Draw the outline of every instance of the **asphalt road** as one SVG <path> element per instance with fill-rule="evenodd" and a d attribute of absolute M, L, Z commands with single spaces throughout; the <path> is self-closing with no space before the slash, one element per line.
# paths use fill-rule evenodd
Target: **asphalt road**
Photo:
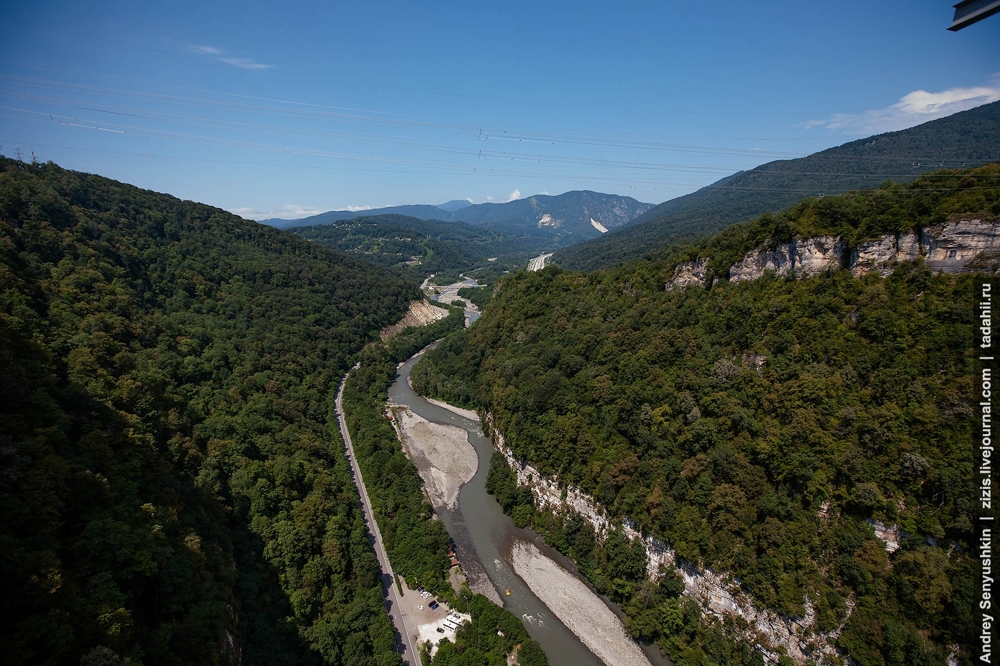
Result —
<path fill-rule="evenodd" d="M 543 254 L 530 260 L 527 271 L 538 271 L 544 268 L 546 259 L 552 255 L 552 252 L 547 254 Z"/>
<path fill-rule="evenodd" d="M 342 404 L 343 392 L 349 372 L 341 382 L 336 400 L 336 408 L 340 430 L 345 444 L 348 461 L 351 467 L 353 478 L 361 499 L 364 516 L 382 573 L 383 592 L 387 611 L 401 639 L 397 638 L 397 649 L 401 649 L 403 661 L 411 666 L 421 665 L 418 652 L 412 641 L 412 636 L 416 634 L 415 628 L 406 626 L 402 607 L 389 560 L 384 547 L 378 526 L 374 518 L 369 498 L 353 448 L 351 437 L 347 427 Z"/>

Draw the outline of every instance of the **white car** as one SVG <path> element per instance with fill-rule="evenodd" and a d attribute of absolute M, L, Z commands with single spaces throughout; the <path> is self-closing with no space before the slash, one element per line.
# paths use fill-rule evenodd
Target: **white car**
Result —
<path fill-rule="evenodd" d="M 418 610 L 424 610 L 424 606 L 423 605 L 419 605 L 417 606 Z"/>

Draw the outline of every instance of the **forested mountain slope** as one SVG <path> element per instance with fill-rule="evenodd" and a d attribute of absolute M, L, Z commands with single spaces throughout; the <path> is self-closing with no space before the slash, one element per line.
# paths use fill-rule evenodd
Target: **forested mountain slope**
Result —
<path fill-rule="evenodd" d="M 655 256 L 671 243 L 719 231 L 731 224 L 746 221 L 766 212 L 782 209 L 808 196 L 837 195 L 854 189 L 878 187 L 883 181 L 907 182 L 938 167 L 968 167 L 1000 160 L 1000 101 L 904 130 L 853 141 L 803 158 L 770 162 L 749 171 L 734 174 L 696 192 L 662 203 L 636 219 L 627 228 L 557 252 L 551 260 L 566 268 L 585 270 L 605 268 L 645 256 Z"/>
<path fill-rule="evenodd" d="M 765 277 L 736 284 L 724 279 L 725 266 L 755 243 L 834 230 L 859 237 L 933 224 L 960 212 L 1000 220 L 1000 179 L 994 166 L 842 199 L 808 201 L 787 216 L 765 216 L 712 242 L 722 271 L 705 286 L 664 290 L 677 262 L 642 262 L 591 275 L 550 268 L 503 278 L 475 327 L 451 336 L 414 369 L 413 383 L 422 393 L 488 412 L 517 458 L 597 499 L 613 517 L 629 517 L 640 531 L 661 538 L 684 561 L 732 576 L 759 605 L 802 620 L 808 631 L 834 631 L 835 646 L 859 664 L 944 664 L 951 645 L 960 645 L 959 662 L 969 664 L 977 629 L 972 615 L 975 575 L 972 524 L 975 484 L 972 477 L 974 274 L 936 275 L 919 261 L 898 264 L 887 278 L 874 271 L 860 278 L 841 268 L 807 279 Z M 570 513 L 538 512 L 529 494 L 512 490 L 509 471 L 490 475 L 505 508 L 575 558 L 596 586 L 624 604 L 632 633 L 657 642 L 679 663 L 751 663 L 711 632 L 711 622 L 696 629 L 687 619 L 695 606 L 676 601 L 675 591 L 650 588 L 643 566 L 611 566 L 634 559 L 620 543 L 602 545 L 588 526 Z M 899 526 L 901 547 L 890 553 L 869 520 Z M 730 640 L 745 640 L 754 634 L 736 624 L 723 630 Z"/>
<path fill-rule="evenodd" d="M 458 273 L 487 265 L 492 268 L 521 266 L 537 253 L 537 243 L 522 237 L 504 235 L 483 227 L 460 222 L 444 222 L 397 215 L 380 215 L 287 229 L 292 233 L 338 251 L 385 266 L 397 268 L 401 273 L 419 281 L 431 274 L 439 275 L 443 282 L 458 280 Z"/>
<path fill-rule="evenodd" d="M 419 295 L 415 285 L 379 268 L 213 208 L 50 165 L 35 166 L 0 160 L 0 419 L 0 569 L 5 591 L 0 628 L 0 661 L 6 664 L 398 664 L 378 577 L 331 409 L 332 392 L 355 354 L 406 311 L 408 302 Z"/>

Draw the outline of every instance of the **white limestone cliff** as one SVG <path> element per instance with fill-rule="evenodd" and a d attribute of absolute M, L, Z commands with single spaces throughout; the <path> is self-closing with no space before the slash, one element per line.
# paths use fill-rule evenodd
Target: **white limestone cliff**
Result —
<path fill-rule="evenodd" d="M 927 267 L 936 272 L 955 273 L 987 269 L 997 264 L 1000 254 L 1000 222 L 974 218 L 961 218 L 953 221 L 902 234 L 887 234 L 877 239 L 861 242 L 848 255 L 846 243 L 840 238 L 829 236 L 798 238 L 770 249 L 754 248 L 729 269 L 729 281 L 736 282 L 758 279 L 769 271 L 779 276 L 795 275 L 800 278 L 813 276 L 841 266 L 847 267 L 857 278 L 875 270 L 884 277 L 893 273 L 895 263 L 914 260 L 922 256 Z M 696 261 L 684 262 L 677 266 L 674 276 L 666 286 L 667 290 L 694 285 L 704 286 L 708 259 L 702 258 Z"/>
<path fill-rule="evenodd" d="M 883 236 L 876 240 L 859 243 L 851 255 L 849 264 L 851 271 L 857 278 L 872 271 L 877 271 L 884 277 L 892 274 L 894 263 L 916 260 L 920 255 L 920 237 L 915 233 L 911 232 L 902 235 L 888 234 Z"/>
<path fill-rule="evenodd" d="M 708 258 L 702 258 L 695 261 L 682 262 L 676 267 L 673 279 L 667 285 L 667 291 L 676 288 L 682 288 L 692 284 L 704 285 L 706 276 L 708 262 Z"/>
<path fill-rule="evenodd" d="M 675 552 L 659 539 L 641 533 L 627 516 L 619 523 L 610 518 L 605 510 L 590 496 L 573 486 L 561 486 L 556 479 L 546 477 L 535 468 L 518 460 L 505 444 L 504 436 L 496 428 L 491 414 L 486 414 L 484 422 L 486 432 L 491 436 L 495 447 L 516 473 L 518 486 L 528 486 L 532 491 L 536 508 L 561 513 L 573 510 L 591 525 L 600 540 L 617 525 L 628 539 L 643 543 L 647 557 L 647 576 L 655 581 L 667 567 L 674 566 L 684 582 L 684 595 L 697 601 L 704 612 L 722 618 L 726 616 L 737 618 L 746 625 L 745 636 L 760 647 L 768 663 L 777 663 L 780 648 L 797 663 L 836 663 L 845 656 L 835 647 L 841 628 L 826 632 L 815 631 L 815 610 L 807 597 L 805 602 L 806 614 L 800 618 L 787 617 L 758 606 L 740 588 L 739 582 L 709 569 L 702 570 L 690 563 L 678 559 Z M 854 607 L 849 599 L 846 621 Z"/>
<path fill-rule="evenodd" d="M 833 236 L 822 236 L 813 238 L 796 238 L 790 243 L 782 244 L 771 250 L 757 249 L 752 251 L 730 269 L 730 281 L 738 282 L 760 278 L 766 271 L 772 271 L 781 277 L 795 272 L 800 278 L 819 274 L 831 268 L 839 268 L 846 244 L 840 239 Z"/>
<path fill-rule="evenodd" d="M 979 268 L 979 260 L 987 261 L 995 260 L 1000 249 L 1000 238 L 998 238 L 998 222 L 992 222 L 979 219 L 968 219 L 925 229 L 921 239 L 923 249 L 926 253 L 925 262 L 928 267 L 938 272 L 949 273 L 958 273 Z"/>

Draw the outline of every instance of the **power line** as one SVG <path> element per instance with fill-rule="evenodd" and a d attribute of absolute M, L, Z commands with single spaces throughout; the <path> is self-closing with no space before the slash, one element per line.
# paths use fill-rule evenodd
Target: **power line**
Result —
<path fill-rule="evenodd" d="M 553 154 L 487 150 L 439 144 L 305 130 L 277 126 L 243 123 L 182 115 L 151 112 L 157 115 L 212 127 L 230 127 L 255 133 L 325 140 L 345 140 L 366 145 L 400 146 L 485 160 L 554 164 L 570 164 L 621 169 L 668 171 L 727 175 L 740 168 L 616 160 Z M 119 122 L 109 123 L 59 114 L 58 122 L 65 126 L 82 127 L 114 132 L 181 140 L 215 146 L 299 153 L 355 159 L 394 160 L 389 157 L 329 152 L 263 144 L 148 128 Z M 801 171 L 784 169 L 763 172 L 792 175 L 896 177 L 910 177 L 914 172 L 894 173 L 883 171 L 872 173 L 859 172 Z M 18 107 L 0 106 L 3 110 L 56 120 L 54 114 Z M 960 166 L 956 163 L 935 160 L 930 166 Z M 912 160 L 901 156 L 894 161 L 900 166 Z M 111 110 L 119 115 L 140 116 Z"/>
<path fill-rule="evenodd" d="M 144 152 L 135 152 L 85 148 L 52 144 L 32 144 L 39 147 L 156 159 L 191 161 L 237 165 L 330 170 L 334 171 L 392 173 L 428 173 L 427 169 L 367 169 L 355 167 L 307 164 L 296 164 L 166 155 Z M 661 181 L 649 181 L 595 177 L 577 174 L 556 174 L 545 174 L 555 180 L 596 182 L 623 184 L 637 184 L 643 189 L 668 191 L 674 189 L 692 187 L 691 183 L 677 183 Z M 701 189 L 730 189 L 738 191 L 777 191 L 810 194 L 819 194 L 815 188 L 763 187 L 736 187 L 725 184 L 718 185 L 712 184 Z M 538 175 L 515 171 L 503 170 L 470 172 L 463 170 L 444 168 L 441 173 L 452 173 L 456 175 L 475 176 L 496 175 L 518 177 L 533 177 Z M 1000 179 L 996 186 L 950 187 L 922 187 L 920 191 L 991 190 L 1000 188 Z M 849 193 L 860 189 L 856 187 L 837 191 L 826 187 L 824 194 L 831 196 Z M 937 174 L 923 174 L 921 178 L 933 177 Z M 954 177 L 948 174 L 941 177 Z M 5 139 L 9 143 L 16 143 Z"/>

